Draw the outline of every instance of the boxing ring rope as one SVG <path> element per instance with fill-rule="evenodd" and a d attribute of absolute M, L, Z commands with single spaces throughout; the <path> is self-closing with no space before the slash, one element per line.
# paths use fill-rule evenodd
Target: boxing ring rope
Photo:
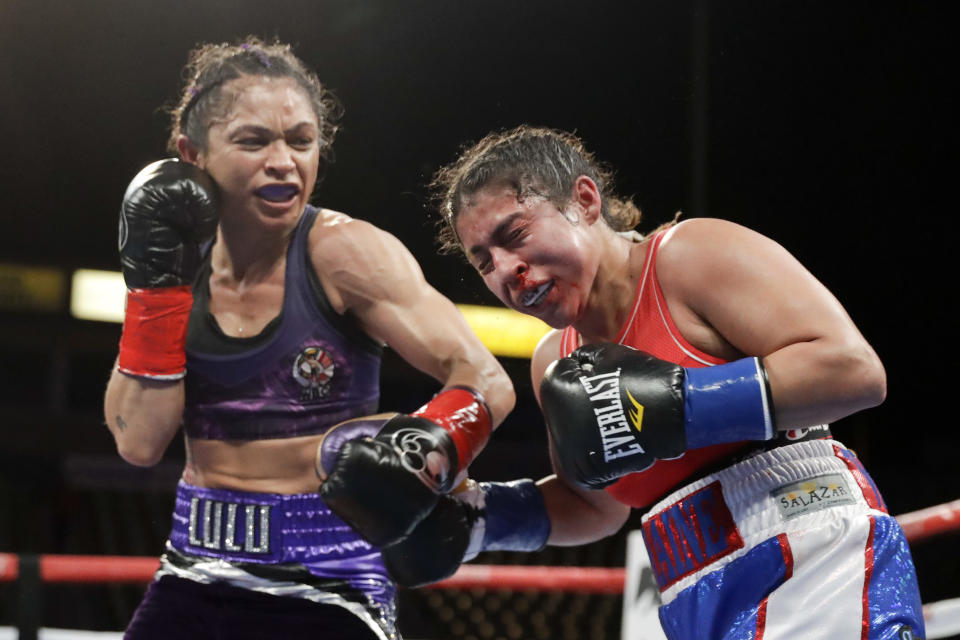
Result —
<path fill-rule="evenodd" d="M 21 640 L 38 637 L 39 619 L 39 590 L 42 583 L 96 584 L 111 583 L 148 583 L 159 566 L 159 558 L 151 557 L 0 553 L 0 582 L 19 582 L 19 627 Z M 602 594 L 622 594 L 627 570 L 620 568 L 499 565 L 467 565 L 462 566 L 451 578 L 425 588 L 434 589 L 481 589 L 522 591 L 526 590 Z M 943 533 L 960 531 L 960 499 L 950 502 L 896 516 L 908 539 L 912 544 Z M 923 605 L 928 628 L 927 640 L 950 637 L 960 633 L 960 597 Z"/>

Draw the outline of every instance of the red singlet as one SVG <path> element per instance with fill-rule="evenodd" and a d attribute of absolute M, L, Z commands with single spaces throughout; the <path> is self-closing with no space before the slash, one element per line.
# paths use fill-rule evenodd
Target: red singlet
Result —
<path fill-rule="evenodd" d="M 669 312 L 656 275 L 655 258 L 659 245 L 665 234 L 666 230 L 655 235 L 650 244 L 630 316 L 613 341 L 642 350 L 658 358 L 686 367 L 699 367 L 723 364 L 725 360 L 707 354 L 693 347 L 679 332 Z M 743 447 L 743 442 L 717 445 L 689 451 L 678 459 L 657 461 L 645 471 L 627 474 L 605 490 L 620 502 L 636 508 L 647 507 L 699 470 Z M 561 357 L 565 357 L 580 346 L 580 333 L 568 326 L 561 335 Z"/>

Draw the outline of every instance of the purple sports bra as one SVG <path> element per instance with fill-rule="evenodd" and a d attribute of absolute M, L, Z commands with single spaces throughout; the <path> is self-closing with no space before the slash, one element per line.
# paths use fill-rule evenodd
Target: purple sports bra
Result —
<path fill-rule="evenodd" d="M 259 335 L 248 338 L 225 336 L 209 311 L 210 250 L 194 287 L 194 303 L 189 322 L 187 344 L 186 404 L 183 418 L 185 431 L 190 438 L 245 440 L 284 438 L 322 433 L 331 426 L 349 418 L 377 412 L 382 347 L 331 308 L 310 262 L 307 240 L 318 211 L 309 205 L 300 219 L 287 249 L 283 310 Z"/>

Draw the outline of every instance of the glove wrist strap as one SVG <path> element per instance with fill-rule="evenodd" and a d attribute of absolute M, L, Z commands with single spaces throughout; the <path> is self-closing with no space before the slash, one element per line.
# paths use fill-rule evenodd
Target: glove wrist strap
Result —
<path fill-rule="evenodd" d="M 459 472 L 465 470 L 488 441 L 492 428 L 490 412 L 485 400 L 479 392 L 466 386 L 453 386 L 443 390 L 427 403 L 415 411 L 412 416 L 427 419 L 439 425 L 448 432 L 456 448 L 458 469 L 452 471 L 451 476 L 457 476 Z"/>
<path fill-rule="evenodd" d="M 485 526 L 481 547 L 481 551 L 539 551 L 545 546 L 551 530 L 551 525 L 542 494 L 533 481 L 528 479 L 523 479 L 504 483 L 490 482 L 479 483 L 484 494 L 485 508 Z"/>
<path fill-rule="evenodd" d="M 185 375 L 186 367 L 185 347 L 188 321 L 193 300 L 191 287 L 185 285 L 165 288 L 137 288 L 128 290 L 125 317 L 119 351 L 118 370 L 127 375 L 158 380 L 179 380 Z"/>
<path fill-rule="evenodd" d="M 748 440 L 759 441 L 771 439 L 775 433 L 771 398 L 765 369 L 759 358 L 749 357 L 717 366 L 685 369 L 684 414 L 687 448 L 692 449 L 723 443 L 730 443 Z"/>

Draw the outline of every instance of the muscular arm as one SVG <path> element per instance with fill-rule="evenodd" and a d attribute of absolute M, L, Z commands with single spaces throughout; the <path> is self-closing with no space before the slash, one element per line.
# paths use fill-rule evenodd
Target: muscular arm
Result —
<path fill-rule="evenodd" d="M 140 466 L 152 466 L 158 462 L 179 428 L 184 404 L 184 386 L 182 380 L 173 382 L 151 380 L 132 377 L 121 373 L 114 367 L 105 393 L 104 410 L 106 423 L 115 440 L 119 455 L 129 463 Z"/>
<path fill-rule="evenodd" d="M 395 237 L 363 221 L 347 219 L 342 223 L 315 228 L 311 253 L 315 267 L 334 306 L 340 313 L 350 313 L 371 337 L 386 343 L 408 363 L 438 380 L 446 386 L 465 385 L 477 390 L 483 395 L 491 411 L 493 424 L 497 426 L 514 407 L 515 395 L 511 382 L 500 364 L 479 340 L 455 305 L 428 284 L 413 256 Z"/>
<path fill-rule="evenodd" d="M 681 331 L 694 345 L 721 356 L 725 345 L 744 355 L 761 356 L 769 379 L 778 429 L 786 429 L 830 422 L 884 401 L 886 380 L 882 363 L 835 297 L 778 243 L 734 223 L 710 219 L 696 219 L 680 224 L 664 239 L 657 260 L 657 274 L 669 307 Z M 716 334 L 727 344 L 717 347 Z"/>

